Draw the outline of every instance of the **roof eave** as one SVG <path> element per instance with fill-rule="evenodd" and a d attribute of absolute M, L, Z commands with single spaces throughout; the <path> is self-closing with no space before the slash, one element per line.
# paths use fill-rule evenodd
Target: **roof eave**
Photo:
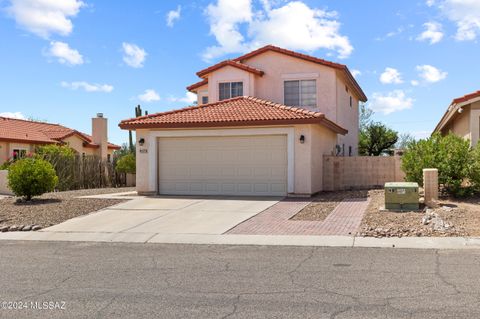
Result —
<path fill-rule="evenodd" d="M 269 126 L 286 125 L 309 124 L 319 124 L 328 128 L 336 133 L 344 135 L 348 133 L 348 131 L 331 121 L 323 117 L 317 117 L 315 118 L 298 119 L 278 120 L 262 120 L 240 121 L 229 121 L 207 122 L 176 123 L 142 123 L 138 124 L 132 123 L 120 123 L 119 127 L 125 130 L 148 129 L 160 129 L 183 128 L 197 128 L 220 127 L 258 126 Z"/>

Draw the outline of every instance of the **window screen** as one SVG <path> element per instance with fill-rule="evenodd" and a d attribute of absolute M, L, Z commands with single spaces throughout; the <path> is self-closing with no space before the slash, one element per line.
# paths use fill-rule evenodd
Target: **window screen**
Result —
<path fill-rule="evenodd" d="M 229 82 L 225 83 L 219 83 L 219 100 L 222 100 L 231 98 L 239 96 L 243 96 L 243 82 Z"/>
<path fill-rule="evenodd" d="M 293 106 L 316 107 L 316 80 L 296 80 L 292 81 L 284 81 L 284 101 L 285 105 Z"/>

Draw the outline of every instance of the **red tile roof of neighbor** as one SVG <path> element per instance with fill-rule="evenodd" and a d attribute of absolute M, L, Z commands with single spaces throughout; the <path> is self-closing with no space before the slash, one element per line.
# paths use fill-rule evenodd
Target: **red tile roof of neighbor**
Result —
<path fill-rule="evenodd" d="M 122 129 L 155 128 L 217 127 L 240 126 L 271 125 L 302 124 L 320 124 L 340 134 L 346 134 L 348 131 L 335 123 L 327 119 L 323 113 L 306 110 L 302 108 L 287 106 L 252 97 L 243 96 L 225 100 L 219 102 L 190 107 L 171 111 L 153 114 L 146 116 L 124 120 L 119 125 Z"/>
<path fill-rule="evenodd" d="M 48 144 L 59 143 L 64 139 L 73 135 L 76 135 L 86 142 L 83 146 L 96 148 L 100 145 L 93 143 L 91 136 L 83 133 L 63 126 L 58 124 L 53 124 L 42 122 L 24 120 L 2 117 L 0 117 L 0 141 L 18 142 L 32 144 Z M 121 146 L 109 143 L 107 148 L 115 149 L 119 149 Z"/>
<path fill-rule="evenodd" d="M 452 102 L 452 104 L 457 104 L 462 103 L 475 98 L 480 97 L 480 90 L 463 96 L 458 98 L 455 98 Z"/>
<path fill-rule="evenodd" d="M 201 77 L 213 71 L 230 64 L 227 62 L 236 62 L 241 63 L 235 66 L 239 67 L 240 65 L 253 68 L 241 62 L 268 51 L 272 51 L 316 63 L 337 69 L 343 71 L 347 79 L 352 85 L 357 92 L 362 102 L 367 102 L 367 97 L 355 79 L 346 65 L 332 62 L 308 55 L 285 49 L 271 45 L 267 45 L 265 46 L 236 58 L 232 60 L 223 61 L 203 70 L 197 72 L 197 75 Z M 187 90 L 192 90 L 196 88 L 195 85 L 201 82 L 199 82 L 188 87 Z M 263 72 L 254 68 L 258 72 Z"/>
<path fill-rule="evenodd" d="M 457 108 L 451 107 L 454 105 L 464 103 L 476 98 L 480 98 L 480 90 L 478 91 L 464 95 L 464 96 L 453 99 L 451 103 L 442 117 L 438 123 L 434 130 L 434 132 L 440 131 L 447 123 L 449 123 L 452 118 L 452 113 L 456 112 Z"/>

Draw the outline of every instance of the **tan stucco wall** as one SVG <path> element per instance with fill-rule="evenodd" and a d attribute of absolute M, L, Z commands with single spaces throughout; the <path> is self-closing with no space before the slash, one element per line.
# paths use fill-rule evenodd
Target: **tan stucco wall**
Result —
<path fill-rule="evenodd" d="M 337 110 L 336 123 L 349 131 L 347 135 L 338 135 L 337 143 L 340 147 L 344 147 L 344 152 L 345 156 L 349 156 L 349 147 L 352 147 L 352 156 L 358 156 L 359 128 L 359 103 L 357 98 L 352 93 L 351 88 L 346 89 L 345 82 L 339 77 L 337 77 L 336 84 L 337 106 Z M 352 97 L 352 105 L 350 108 L 350 97 Z"/>
<path fill-rule="evenodd" d="M 336 112 L 335 108 L 336 102 L 336 90 L 335 73 L 334 69 L 314 63 L 298 59 L 271 51 L 253 57 L 244 62 L 265 72 L 262 77 L 257 77 L 255 89 L 256 97 L 283 104 L 284 100 L 283 84 L 285 80 L 315 79 L 317 83 L 317 107 L 315 110 L 325 113 L 329 119 L 336 121 Z"/>
<path fill-rule="evenodd" d="M 312 194 L 323 190 L 323 159 L 324 155 L 333 155 L 335 150 L 337 136 L 338 135 L 324 127 L 317 125 L 311 125 L 312 145 L 311 157 L 312 169 L 311 176 L 312 174 L 312 187 L 311 192 Z"/>
<path fill-rule="evenodd" d="M 136 130 L 137 140 L 141 138 L 145 139 L 144 145 L 137 147 L 137 157 L 136 186 L 139 193 L 153 194 L 157 192 L 157 177 L 156 170 L 158 153 L 157 146 L 158 135 L 164 133 L 178 134 L 179 132 L 188 136 L 202 136 L 228 135 L 234 131 L 236 135 L 243 134 L 248 135 L 265 134 L 265 130 L 269 131 L 272 130 L 272 134 L 279 134 L 275 130 L 283 130 L 286 132 L 293 129 L 293 194 L 304 195 L 308 195 L 322 190 L 322 176 L 323 155 L 331 155 L 334 149 L 336 142 L 336 134 L 321 126 L 308 124 L 285 127 L 254 127 L 238 128 L 200 129 L 182 130 L 184 129 L 160 130 Z M 300 140 L 301 135 L 305 135 L 305 143 L 301 145 Z"/>
<path fill-rule="evenodd" d="M 208 77 L 208 87 L 209 103 L 217 102 L 219 99 L 219 83 L 226 82 L 243 82 L 243 96 L 255 96 L 255 75 L 249 72 L 230 66 L 226 66 L 212 73 Z"/>
<path fill-rule="evenodd" d="M 208 96 L 208 84 L 206 84 L 196 89 L 197 97 L 197 105 L 201 105 L 202 103 L 202 97 L 204 96 Z"/>
<path fill-rule="evenodd" d="M 448 132 L 451 132 L 466 139 L 470 139 L 470 107 L 464 108 L 462 113 L 456 113 L 453 117 L 449 124 L 442 130 L 442 134 L 448 134 Z"/>
<path fill-rule="evenodd" d="M 8 158 L 8 144 L 5 142 L 0 142 L 0 165 L 4 163 Z"/>

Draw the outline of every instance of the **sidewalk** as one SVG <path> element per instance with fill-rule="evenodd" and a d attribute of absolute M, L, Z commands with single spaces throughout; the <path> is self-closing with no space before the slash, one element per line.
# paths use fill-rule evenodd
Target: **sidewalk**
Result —
<path fill-rule="evenodd" d="M 480 238 L 448 237 L 414 237 L 392 238 L 379 238 L 344 236 L 293 236 L 271 235 L 248 235 L 228 234 L 220 235 L 198 234 L 178 234 L 132 233 L 86 232 L 57 232 L 40 231 L 36 232 L 14 232 L 0 233 L 0 242 L 4 240 L 45 241 L 71 241 L 94 242 L 141 243 L 164 244 L 238 245 L 292 246 L 350 247 L 398 248 L 431 249 L 480 249 Z"/>

